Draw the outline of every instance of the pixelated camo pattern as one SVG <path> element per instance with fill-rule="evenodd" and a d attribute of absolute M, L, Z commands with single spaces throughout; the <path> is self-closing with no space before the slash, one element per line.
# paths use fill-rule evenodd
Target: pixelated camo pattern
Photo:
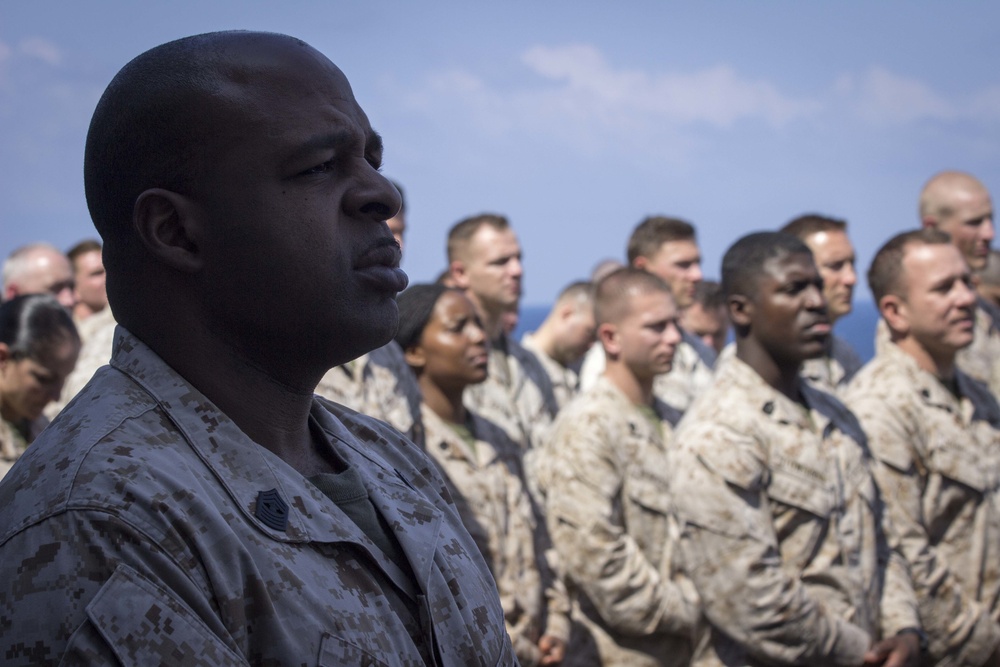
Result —
<path fill-rule="evenodd" d="M 566 665 L 596 664 L 649 666 L 686 665 L 690 655 L 690 639 L 699 614 L 694 590 L 678 575 L 674 553 L 677 537 L 667 473 L 667 439 L 679 414 L 660 403 L 656 404 L 661 420 L 658 428 L 603 376 L 593 388 L 580 394 L 560 414 L 541 453 L 549 529 L 573 602 L 574 625 Z"/>
<path fill-rule="evenodd" d="M 912 588 L 900 555 L 887 543 L 883 505 L 872 475 L 872 460 L 857 419 L 834 397 L 804 384 L 801 390 L 809 411 L 778 393 L 741 360 L 733 356 L 718 366 L 715 382 L 695 403 L 678 425 L 669 470 L 682 530 L 681 544 L 687 571 L 700 593 L 709 630 L 695 654 L 694 665 L 821 664 L 860 665 L 865 651 L 880 634 L 892 635 L 901 628 L 919 625 Z"/>
<path fill-rule="evenodd" d="M 960 395 L 956 396 L 933 375 L 919 368 L 915 360 L 894 344 L 888 342 L 852 382 L 846 399 L 866 429 L 873 454 L 883 463 L 876 470 L 903 552 L 909 565 L 934 665 L 982 665 L 1000 641 L 1000 470 L 1000 406 L 986 386 L 959 372 L 956 377 Z"/>
<path fill-rule="evenodd" d="M 249 440 L 227 417 L 131 334 L 119 327 L 111 367 L 105 367 L 25 453 L 0 485 L 0 663 L 7 665 L 104 664 L 145 665 L 422 665 L 417 642 L 435 645 L 442 665 L 514 665 L 515 661 L 490 572 L 461 521 L 432 462 L 420 450 L 380 423 L 317 398 L 310 415 L 338 455 L 359 471 L 375 508 L 383 515 L 409 561 L 414 577 L 404 576 L 332 501 L 276 456 Z M 276 529 L 256 516 L 255 504 L 260 491 L 276 490 L 289 506 L 286 530 Z M 389 604 L 407 595 L 420 611 L 420 628 L 407 627 Z M 386 585 L 398 588 L 399 596 L 386 595 Z"/>

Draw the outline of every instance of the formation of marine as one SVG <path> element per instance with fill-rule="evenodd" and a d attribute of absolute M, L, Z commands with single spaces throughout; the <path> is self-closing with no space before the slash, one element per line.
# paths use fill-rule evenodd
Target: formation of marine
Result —
<path fill-rule="evenodd" d="M 365 293 L 378 330 L 349 318 L 350 302 L 320 324 L 344 336 L 332 351 L 301 331 L 286 374 L 281 351 L 248 352 L 280 332 L 209 280 L 189 288 L 206 259 L 161 230 L 185 210 L 179 197 L 142 191 L 145 254 L 167 267 L 144 273 L 122 258 L 136 250 L 103 210 L 118 191 L 93 176 L 87 193 L 115 272 L 145 289 L 118 282 L 113 315 L 106 295 L 100 243 L 86 241 L 65 255 L 45 243 L 17 249 L 5 261 L 0 321 L 0 575 L 0 652 L 6 664 L 58 664 L 64 654 L 83 664 L 225 664 L 818 665 L 1000 665 L 1000 261 L 990 248 L 994 230 L 990 192 L 971 174 L 947 170 L 930 179 L 919 196 L 919 223 L 886 241 L 866 273 L 880 315 L 874 359 L 865 364 L 833 328 L 850 311 L 858 274 L 846 222 L 814 213 L 736 240 L 724 255 L 717 283 L 704 280 L 695 226 L 677 218 L 651 215 L 633 228 L 624 258 L 565 288 L 540 328 L 518 341 L 511 325 L 521 297 L 521 248 L 512 224 L 499 213 L 475 214 L 453 225 L 446 242 L 448 265 L 437 282 L 410 286 L 397 297 L 398 324 L 388 315 L 406 223 L 400 188 L 380 177 L 360 189 L 350 220 L 366 219 L 376 238 L 352 266 L 376 267 L 377 296 Z M 115 129 L 114 113 L 146 114 L 122 92 L 167 62 L 203 77 L 232 75 L 226 63 L 266 54 L 281 65 L 252 85 L 336 99 L 366 153 L 380 148 L 338 69 L 299 41 L 237 33 L 203 37 L 148 55 L 105 94 L 91 130 L 95 143 Z M 162 333 L 160 317 L 190 311 L 188 342 L 211 351 L 254 391 L 263 375 L 283 387 L 256 391 L 274 400 L 240 405 L 195 366 L 212 355 L 194 354 Z M 313 461 L 283 439 L 290 431 L 324 444 L 326 455 Z M 231 114 L 250 129 L 281 121 L 219 106 L 219 124 Z M 283 400 L 298 417 L 295 428 L 262 420 L 281 411 Z M 189 57 L 206 47 L 221 59 L 207 70 Z M 291 72 L 303 67 L 324 82 L 317 93 Z M 111 168 L 94 143 L 87 162 Z M 294 178 L 326 177 L 309 168 Z M 243 339 L 217 342 L 221 330 Z M 171 627 L 149 620 L 154 608 Z M 216 319 L 200 328 L 198 312 Z"/>

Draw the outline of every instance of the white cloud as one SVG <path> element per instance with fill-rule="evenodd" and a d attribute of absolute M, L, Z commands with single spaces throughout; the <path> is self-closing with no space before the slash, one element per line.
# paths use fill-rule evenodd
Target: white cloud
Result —
<path fill-rule="evenodd" d="M 37 37 L 23 39 L 18 45 L 18 52 L 23 55 L 39 60 L 51 66 L 56 66 L 60 64 L 62 60 L 62 55 L 60 50 L 53 42 Z"/>
<path fill-rule="evenodd" d="M 924 121 L 953 122 L 959 121 L 994 122 L 1000 117 L 1000 85 L 993 85 L 970 92 L 945 94 L 919 79 L 896 74 L 883 67 L 875 66 L 859 76 L 847 74 L 840 76 L 834 86 L 834 91 L 858 117 L 870 123 L 898 125 Z"/>
<path fill-rule="evenodd" d="M 522 61 L 539 75 L 563 85 L 562 94 L 579 102 L 594 105 L 604 111 L 645 114 L 668 122 L 683 123 L 703 122 L 720 127 L 729 127 L 741 119 L 763 120 L 773 125 L 782 125 L 798 117 L 814 112 L 818 108 L 815 103 L 784 95 L 770 82 L 744 79 L 730 66 L 721 65 L 690 73 L 649 73 L 613 69 L 597 49 L 589 45 L 576 45 L 564 47 L 534 47 L 523 54 Z"/>

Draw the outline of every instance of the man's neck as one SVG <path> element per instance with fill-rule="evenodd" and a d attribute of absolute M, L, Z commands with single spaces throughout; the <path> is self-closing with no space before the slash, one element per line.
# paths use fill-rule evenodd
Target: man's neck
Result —
<path fill-rule="evenodd" d="M 618 389 L 635 405 L 649 406 L 653 404 L 653 378 L 639 378 L 623 363 L 608 359 L 604 373 L 609 382 Z"/>
<path fill-rule="evenodd" d="M 309 414 L 312 406 L 313 390 L 324 373 L 318 370 L 295 369 L 285 362 L 281 376 L 259 359 L 252 359 L 204 327 L 190 321 L 176 328 L 174 334 L 160 336 L 158 326 L 141 327 L 133 332 L 152 349 L 172 368 L 203 394 L 254 442 L 269 450 L 305 476 L 334 471 L 314 444 L 309 425 Z M 176 331 L 185 331 L 185 340 L 178 343 Z M 295 378 L 297 382 L 291 383 L 288 378 Z"/>
<path fill-rule="evenodd" d="M 948 354 L 935 354 L 923 346 L 911 336 L 893 338 L 893 342 L 905 353 L 913 358 L 921 369 L 931 373 L 947 385 L 954 381 L 955 369 L 955 359 L 958 351 Z"/>
<path fill-rule="evenodd" d="M 532 335 L 532 339 L 534 346 L 547 356 L 555 361 L 562 366 L 568 365 L 561 359 L 555 344 L 555 338 L 550 324 L 547 319 Z"/>
<path fill-rule="evenodd" d="M 783 364 L 775 359 L 751 339 L 738 339 L 736 343 L 736 357 L 748 365 L 771 387 L 794 402 L 801 402 L 800 383 L 799 372 L 802 364 Z"/>

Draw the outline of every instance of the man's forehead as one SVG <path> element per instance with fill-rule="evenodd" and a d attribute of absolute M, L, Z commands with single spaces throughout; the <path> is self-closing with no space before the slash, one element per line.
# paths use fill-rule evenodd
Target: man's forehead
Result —
<path fill-rule="evenodd" d="M 699 255 L 699 250 L 696 242 L 692 239 L 681 239 L 663 242 L 656 251 L 656 258 L 673 260 L 690 259 L 697 259 Z"/>
<path fill-rule="evenodd" d="M 513 230 L 509 228 L 499 229 L 484 223 L 472 236 L 469 240 L 469 250 L 473 258 L 487 261 L 491 258 L 500 257 L 510 254 L 520 252 L 519 240 Z"/>

